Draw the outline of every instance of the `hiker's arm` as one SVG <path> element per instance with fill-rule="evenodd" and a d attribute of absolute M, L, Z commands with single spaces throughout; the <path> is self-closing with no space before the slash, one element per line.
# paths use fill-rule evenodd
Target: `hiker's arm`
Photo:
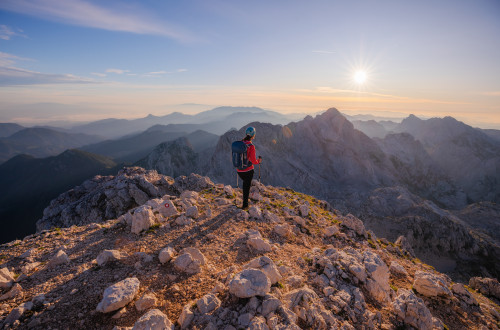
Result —
<path fill-rule="evenodd" d="M 252 164 L 259 164 L 261 160 L 260 159 L 258 160 L 256 159 L 256 155 L 255 146 L 251 145 L 249 148 L 248 153 L 248 158 Z"/>

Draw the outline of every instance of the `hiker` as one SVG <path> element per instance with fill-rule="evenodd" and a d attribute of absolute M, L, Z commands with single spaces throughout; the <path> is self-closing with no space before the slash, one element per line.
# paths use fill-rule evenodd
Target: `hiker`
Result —
<path fill-rule="evenodd" d="M 255 146 L 251 142 L 255 137 L 256 132 L 255 128 L 250 126 L 246 129 L 245 133 L 246 135 L 243 141 L 247 146 L 247 158 L 249 162 L 249 166 L 244 169 L 237 169 L 238 176 L 242 179 L 243 183 L 243 202 L 242 209 L 248 209 L 248 202 L 250 189 L 254 173 L 254 168 L 253 164 L 260 164 L 262 160 L 261 156 L 256 160 L 256 153 Z"/>

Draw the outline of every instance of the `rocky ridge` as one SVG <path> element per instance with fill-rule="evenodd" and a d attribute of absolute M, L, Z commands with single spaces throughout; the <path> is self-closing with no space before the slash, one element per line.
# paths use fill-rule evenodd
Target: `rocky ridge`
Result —
<path fill-rule="evenodd" d="M 290 189 L 267 186 L 255 182 L 251 192 L 252 206 L 247 212 L 236 207 L 241 201 L 241 190 L 214 184 L 208 178 L 193 174 L 188 177 L 153 179 L 157 193 L 132 204 L 120 215 L 108 221 L 46 230 L 0 247 L 0 326 L 6 329 L 90 328 L 109 329 L 295 329 L 308 328 L 323 329 L 338 328 L 395 329 L 399 328 L 438 329 L 451 328 L 499 329 L 500 324 L 499 285 L 496 279 L 471 278 L 470 286 L 458 283 L 415 258 L 404 237 L 394 244 L 366 229 L 362 221 L 352 215 L 343 216 L 326 202 Z M 168 193 L 162 195 L 158 190 L 160 186 Z"/>

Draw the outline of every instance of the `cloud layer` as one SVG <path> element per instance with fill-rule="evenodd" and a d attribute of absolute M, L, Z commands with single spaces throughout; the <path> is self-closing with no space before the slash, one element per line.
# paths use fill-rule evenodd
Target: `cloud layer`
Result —
<path fill-rule="evenodd" d="M 33 16 L 46 20 L 60 22 L 73 25 L 95 28 L 113 31 L 129 32 L 139 34 L 159 35 L 182 41 L 189 41 L 193 38 L 185 31 L 178 27 L 170 26 L 163 22 L 155 18 L 153 14 L 143 12 L 138 8 L 133 8 L 122 6 L 119 8 L 105 8 L 89 2 L 81 0 L 2 0 L 0 3 L 0 9 Z M 8 37 L 8 33 L 3 35 Z"/>

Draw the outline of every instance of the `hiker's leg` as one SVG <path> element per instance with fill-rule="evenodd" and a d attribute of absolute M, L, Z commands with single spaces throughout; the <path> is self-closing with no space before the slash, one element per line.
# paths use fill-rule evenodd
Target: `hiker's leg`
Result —
<path fill-rule="evenodd" d="M 254 173 L 254 169 L 246 172 L 238 172 L 238 174 L 242 180 L 243 182 L 243 203 L 242 207 L 244 208 L 249 206 L 248 205 L 249 193 Z"/>

